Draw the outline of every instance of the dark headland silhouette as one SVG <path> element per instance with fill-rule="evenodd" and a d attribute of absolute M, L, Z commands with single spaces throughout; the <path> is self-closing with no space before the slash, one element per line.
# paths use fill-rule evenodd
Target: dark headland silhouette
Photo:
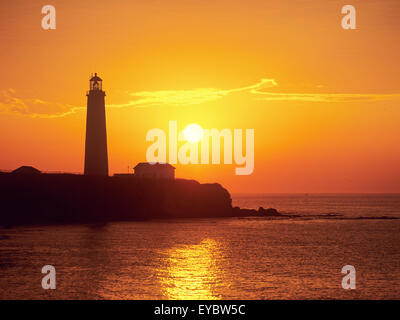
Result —
<path fill-rule="evenodd" d="M 0 225 L 6 226 L 36 224 L 67 223 L 102 223 L 110 221 L 180 218 L 228 217 L 237 216 L 277 216 L 281 215 L 274 209 L 263 209 L 255 210 L 232 207 L 232 200 L 228 191 L 219 184 L 202 184 L 193 180 L 175 179 L 175 168 L 168 164 L 157 164 L 139 163 L 135 168 L 135 174 L 117 174 L 108 177 L 108 164 L 105 107 L 105 93 L 102 89 L 102 79 L 95 74 L 90 80 L 90 89 L 87 94 L 87 114 L 84 175 L 63 173 L 43 173 L 38 169 L 28 166 L 21 167 L 11 172 L 0 172 Z"/>

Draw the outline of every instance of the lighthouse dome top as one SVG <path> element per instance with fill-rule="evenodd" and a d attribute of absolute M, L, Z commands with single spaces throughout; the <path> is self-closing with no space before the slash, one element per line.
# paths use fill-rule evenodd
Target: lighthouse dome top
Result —
<path fill-rule="evenodd" d="M 94 75 L 94 76 L 91 77 L 90 81 L 101 81 L 103 80 L 99 77 L 98 76 L 96 72 Z"/>

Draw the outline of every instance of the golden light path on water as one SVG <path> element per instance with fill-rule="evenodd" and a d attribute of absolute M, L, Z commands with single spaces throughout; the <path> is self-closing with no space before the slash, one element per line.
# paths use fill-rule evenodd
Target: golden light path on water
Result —
<path fill-rule="evenodd" d="M 207 299 L 211 300 L 220 299 L 215 290 L 215 286 L 219 284 L 222 271 L 217 263 L 221 250 L 218 242 L 212 239 L 208 238 L 197 244 L 191 245 L 184 245 L 168 249 L 165 253 L 166 257 L 166 261 L 165 268 L 160 269 L 159 274 L 163 296 L 167 299 Z"/>

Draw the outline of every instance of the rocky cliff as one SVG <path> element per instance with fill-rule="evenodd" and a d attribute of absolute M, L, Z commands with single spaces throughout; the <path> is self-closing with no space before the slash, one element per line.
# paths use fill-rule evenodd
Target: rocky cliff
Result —
<path fill-rule="evenodd" d="M 281 215 L 274 209 L 242 209 L 238 207 L 232 208 L 232 200 L 228 191 L 219 184 L 202 184 L 193 180 L 160 180 L 138 179 L 133 176 L 103 177 L 66 174 L 43 174 L 39 172 L 34 174 L 0 173 L 0 225 L 6 226 L 35 224 L 90 223 L 102 223 L 112 221 L 121 221 L 178 218 L 205 218 L 259 216 L 277 216 Z"/>
<path fill-rule="evenodd" d="M 53 223 L 75 223 L 100 222 L 122 220 L 137 220 L 163 218 L 222 217 L 232 215 L 231 197 L 228 191 L 218 184 L 201 184 L 192 180 L 156 180 L 136 179 L 132 177 L 101 177 L 66 174 L 50 174 L 20 175 L 6 173 L 8 174 L 0 174 L 0 224 L 7 225 Z"/>

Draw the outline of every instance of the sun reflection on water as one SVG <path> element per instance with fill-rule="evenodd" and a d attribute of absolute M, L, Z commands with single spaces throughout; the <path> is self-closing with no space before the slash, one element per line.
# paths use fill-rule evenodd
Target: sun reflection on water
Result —
<path fill-rule="evenodd" d="M 211 300 L 220 298 L 215 289 L 221 281 L 220 277 L 221 271 L 217 263 L 218 258 L 221 253 L 220 247 L 218 242 L 208 238 L 203 240 L 198 244 L 180 246 L 168 249 L 165 253 L 166 257 L 164 266 L 159 273 L 163 295 L 167 299 L 175 299 L 179 300 L 192 299 L 204 299 Z"/>

